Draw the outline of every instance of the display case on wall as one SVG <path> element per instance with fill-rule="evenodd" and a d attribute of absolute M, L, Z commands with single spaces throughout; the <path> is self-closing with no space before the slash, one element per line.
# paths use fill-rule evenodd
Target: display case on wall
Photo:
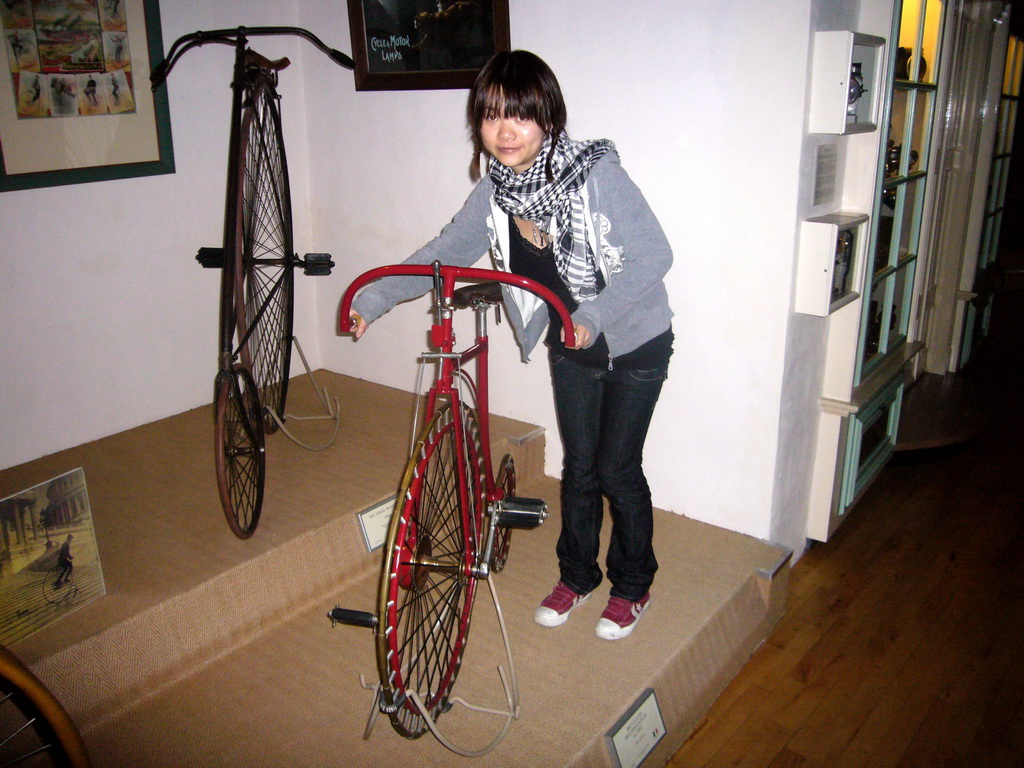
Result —
<path fill-rule="evenodd" d="M 807 314 L 826 316 L 857 298 L 856 285 L 857 268 L 861 261 L 860 255 L 864 245 L 863 226 L 868 220 L 868 215 L 861 213 L 839 212 L 808 219 L 801 223 L 798 270 L 795 301 L 795 311 Z"/>
<path fill-rule="evenodd" d="M 882 79 L 882 61 L 885 43 L 884 38 L 848 31 L 823 31 L 815 33 L 812 70 L 812 88 L 809 112 L 809 130 L 813 133 L 846 134 L 875 131 L 882 103 L 879 83 Z"/>

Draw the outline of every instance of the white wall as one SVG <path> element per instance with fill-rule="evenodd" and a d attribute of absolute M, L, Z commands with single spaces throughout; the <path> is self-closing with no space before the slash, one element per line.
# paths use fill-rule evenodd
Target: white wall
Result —
<path fill-rule="evenodd" d="M 626 169 L 643 189 L 676 251 L 676 263 L 668 278 L 676 337 L 675 355 L 648 444 L 646 466 L 657 505 L 697 518 L 762 537 L 769 537 L 794 255 L 810 19 L 809 0 L 767 3 L 653 1 L 635 4 L 597 0 L 581 5 L 519 0 L 511 6 L 512 45 L 535 51 L 552 65 L 566 93 L 570 133 L 578 138 L 610 137 L 617 143 Z M 349 278 L 372 265 L 399 260 L 438 232 L 472 188 L 466 170 L 471 151 L 463 118 L 465 92 L 356 93 L 347 87 L 330 99 L 310 103 L 310 125 L 333 127 L 310 138 L 313 156 L 321 159 L 312 170 L 314 229 L 335 247 L 343 266 L 320 295 L 321 328 L 333 322 L 333 302 Z M 423 347 L 425 301 L 398 308 L 380 320 L 359 344 L 343 337 L 324 345 L 325 367 L 409 389 L 413 383 L 411 361 Z M 544 358 L 524 367 L 509 337 L 498 352 L 493 410 L 544 425 L 550 432 L 547 472 L 558 475 L 561 459 Z M 303 4 L 303 18 L 321 19 L 329 3 Z M 801 474 L 785 481 L 805 484 Z"/>
<path fill-rule="evenodd" d="M 575 138 L 610 137 L 662 222 L 677 255 L 668 279 L 676 337 L 675 355 L 648 445 L 646 464 L 656 504 L 685 515 L 801 548 L 800 511 L 788 508 L 807 484 L 809 465 L 778 460 L 791 441 L 779 438 L 782 415 L 798 415 L 796 443 L 804 445 L 814 370 L 801 374 L 795 398 L 784 393 L 792 286 L 801 190 L 811 0 L 752 3 L 737 0 L 557 3 L 541 0 L 514 0 L 511 10 L 512 45 L 535 51 L 550 63 L 562 82 Z M 190 54 L 172 76 L 170 92 L 177 175 L 0 195 L 5 278 L 0 316 L 5 382 L 2 396 L 0 466 L 6 466 L 210 401 L 215 362 L 216 273 L 203 271 L 191 259 L 197 247 L 220 239 L 230 50 L 205 47 Z M 405 388 L 413 386 L 413 358 L 424 348 L 425 302 L 402 306 L 380 320 L 358 344 L 333 332 L 338 298 L 350 278 L 371 266 L 401 259 L 438 231 L 469 193 L 469 144 L 463 118 L 465 91 L 354 92 L 351 75 L 302 45 L 285 40 L 259 46 L 268 54 L 288 53 L 297 64 L 282 75 L 297 221 L 296 250 L 331 250 L 339 266 L 331 278 L 299 281 L 298 332 L 314 365 Z M 180 33 L 204 27 L 298 22 L 343 50 L 349 50 L 345 4 L 324 0 L 288 4 L 258 0 L 223 4 L 162 0 L 165 48 Z M 547 472 L 557 475 L 561 460 L 543 355 L 523 366 L 505 325 L 496 330 L 493 409 L 549 428 Z M 795 348 L 816 349 L 813 332 Z"/>
<path fill-rule="evenodd" d="M 778 460 L 775 468 L 776 480 L 768 539 L 787 543 L 799 551 L 801 541 L 806 535 L 810 487 L 808 468 L 813 464 L 819 413 L 818 403 L 823 391 L 823 376 L 826 363 L 829 323 L 826 318 L 793 312 L 790 316 L 785 347 L 785 363 L 782 384 L 783 397 L 778 436 Z M 844 167 L 847 160 L 849 138 L 804 133 L 797 203 L 798 220 L 844 209 Z M 816 31 L 843 30 L 864 31 L 858 23 L 860 0 L 812 0 L 809 46 L 813 52 L 813 36 Z M 837 151 L 837 174 L 833 198 L 814 202 L 817 150 L 824 145 L 836 146 Z M 808 57 L 805 83 L 810 87 L 812 72 Z"/>
<path fill-rule="evenodd" d="M 198 247 L 221 243 L 232 53 L 228 47 L 212 45 L 191 52 L 172 73 L 169 89 L 176 174 L 0 194 L 2 297 L 0 304 L 0 359 L 4 371 L 0 399 L 0 467 L 6 467 L 207 403 L 212 399 L 217 347 L 216 329 L 219 271 L 201 269 L 193 258 Z M 165 51 L 179 34 L 204 28 L 291 22 L 293 14 L 272 2 L 247 2 L 244 14 L 230 4 L 165 0 L 161 4 Z M 286 122 L 286 141 L 295 154 L 300 178 L 306 165 L 297 74 L 287 72 L 281 83 L 294 113 Z M 309 251 L 306 194 L 298 187 L 296 248 Z M 309 313 L 299 312 L 297 332 L 316 349 L 316 336 Z M 293 54 L 298 43 L 286 39 L 262 46 L 271 55 Z M 300 285 L 302 304 L 312 301 L 312 288 Z M 344 71 L 337 81 L 351 80 Z"/>

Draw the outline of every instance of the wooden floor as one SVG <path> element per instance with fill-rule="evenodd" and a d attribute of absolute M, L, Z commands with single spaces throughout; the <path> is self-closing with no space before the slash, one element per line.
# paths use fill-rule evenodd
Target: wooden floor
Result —
<path fill-rule="evenodd" d="M 979 436 L 965 445 L 937 450 L 898 453 L 830 542 L 812 547 L 792 569 L 786 614 L 772 636 L 723 694 L 668 765 L 672 768 L 739 766 L 746 768 L 896 768 L 950 766 L 989 768 L 1024 765 L 1024 377 L 1022 361 L 1024 290 L 1005 290 L 997 294 L 991 335 L 966 370 L 991 405 L 994 418 Z"/>

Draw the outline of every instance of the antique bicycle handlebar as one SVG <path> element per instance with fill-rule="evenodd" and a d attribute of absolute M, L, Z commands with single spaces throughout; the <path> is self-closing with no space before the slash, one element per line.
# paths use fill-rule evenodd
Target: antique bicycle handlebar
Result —
<path fill-rule="evenodd" d="M 249 37 L 254 36 L 292 35 L 301 37 L 307 40 L 338 64 L 350 70 L 354 69 L 354 62 L 348 55 L 328 46 L 313 33 L 302 28 L 286 26 L 270 26 L 248 27 L 241 26 L 236 28 L 204 31 L 197 31 L 183 36 L 176 40 L 164 60 L 156 65 L 151 74 L 152 87 L 154 91 L 165 81 L 171 70 L 183 54 L 192 48 L 209 43 L 235 45 Z"/>
<path fill-rule="evenodd" d="M 397 264 L 370 269 L 354 279 L 343 296 L 339 316 L 339 330 L 344 333 L 354 330 L 349 316 L 351 305 L 357 291 L 368 283 L 388 276 L 413 276 L 432 277 L 439 273 L 442 282 L 441 295 L 450 302 L 453 295 L 456 281 L 463 280 L 495 281 L 532 292 L 554 307 L 565 329 L 574 329 L 570 314 L 563 303 L 551 290 L 531 279 L 504 271 L 441 265 L 431 265 Z"/>

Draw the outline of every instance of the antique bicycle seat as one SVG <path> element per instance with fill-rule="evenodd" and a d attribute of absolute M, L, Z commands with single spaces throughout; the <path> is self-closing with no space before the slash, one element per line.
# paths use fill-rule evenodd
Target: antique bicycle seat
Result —
<path fill-rule="evenodd" d="M 458 309 L 473 308 L 479 305 L 496 305 L 502 303 L 502 296 L 501 283 L 494 281 L 467 285 L 453 291 L 453 306 Z"/>

